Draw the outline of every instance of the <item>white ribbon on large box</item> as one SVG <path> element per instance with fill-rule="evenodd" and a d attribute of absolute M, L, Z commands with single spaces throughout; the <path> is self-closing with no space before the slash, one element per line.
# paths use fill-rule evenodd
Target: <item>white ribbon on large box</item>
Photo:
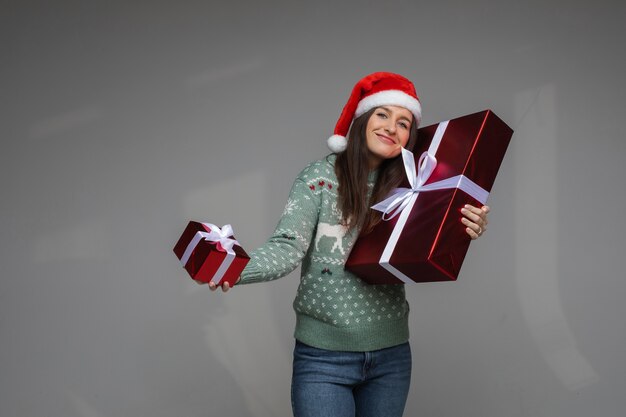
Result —
<path fill-rule="evenodd" d="M 381 211 L 383 220 L 389 220 L 399 215 L 398 219 L 378 263 L 396 277 L 405 283 L 410 283 L 414 281 L 389 263 L 391 256 L 394 251 L 401 233 L 420 192 L 456 188 L 462 190 L 483 204 L 486 203 L 489 193 L 464 175 L 459 175 L 425 185 L 437 165 L 437 160 L 435 156 L 449 122 L 445 120 L 438 125 L 428 150 L 422 153 L 418 162 L 418 166 L 416 171 L 414 156 L 412 152 L 402 148 L 402 156 L 406 174 L 411 188 L 397 188 L 384 200 L 370 208 Z"/>
<path fill-rule="evenodd" d="M 239 245 L 239 242 L 229 236 L 234 236 L 232 227 L 229 223 L 221 228 L 211 223 L 202 223 L 210 232 L 197 231 L 181 257 L 181 263 L 185 266 L 194 250 L 202 239 L 215 243 L 218 250 L 226 252 L 226 256 L 217 271 L 211 279 L 211 282 L 218 284 L 234 260 L 236 255 L 233 249 L 235 244 Z"/>

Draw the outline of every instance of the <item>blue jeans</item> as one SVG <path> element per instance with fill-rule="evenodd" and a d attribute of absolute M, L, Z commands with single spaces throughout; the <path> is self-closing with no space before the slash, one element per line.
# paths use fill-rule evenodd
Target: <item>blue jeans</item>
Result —
<path fill-rule="evenodd" d="M 402 417 L 409 389 L 411 373 L 411 350 L 408 342 L 394 347 L 370 352 L 338 352 L 315 348 L 296 341 L 294 356 L 292 384 L 292 404 L 294 417 Z"/>

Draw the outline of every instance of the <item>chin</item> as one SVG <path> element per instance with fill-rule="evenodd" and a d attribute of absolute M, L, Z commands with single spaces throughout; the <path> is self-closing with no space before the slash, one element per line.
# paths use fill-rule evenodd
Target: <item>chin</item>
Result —
<path fill-rule="evenodd" d="M 392 159 L 398 157 L 401 153 L 401 149 L 397 149 L 391 152 L 390 151 L 386 157 L 386 159 Z"/>
<path fill-rule="evenodd" d="M 369 149 L 371 153 L 381 160 L 392 159 L 396 157 L 401 154 L 401 147 L 398 145 L 389 145 L 377 144 Z"/>

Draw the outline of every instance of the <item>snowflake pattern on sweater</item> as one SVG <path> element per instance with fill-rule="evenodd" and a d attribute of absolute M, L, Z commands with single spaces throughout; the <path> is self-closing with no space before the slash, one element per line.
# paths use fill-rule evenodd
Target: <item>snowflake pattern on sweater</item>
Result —
<path fill-rule="evenodd" d="M 335 154 L 312 163 L 303 170 L 295 180 L 282 215 L 273 234 L 263 246 L 250 253 L 251 260 L 243 272 L 240 284 L 274 280 L 287 275 L 302 263 L 300 284 L 293 305 L 298 319 L 295 334 L 296 338 L 310 345 L 326 349 L 359 351 L 380 349 L 405 342 L 408 338 L 408 309 L 403 285 L 370 285 L 344 269 L 345 262 L 358 235 L 357 231 L 349 231 L 340 224 L 341 214 L 337 206 L 337 180 L 334 170 Z M 375 179 L 375 173 L 368 180 L 371 192 Z"/>

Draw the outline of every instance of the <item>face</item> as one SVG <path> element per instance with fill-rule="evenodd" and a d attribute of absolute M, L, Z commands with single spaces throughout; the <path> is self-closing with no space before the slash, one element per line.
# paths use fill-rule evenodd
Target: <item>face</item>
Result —
<path fill-rule="evenodd" d="M 411 112 L 405 108 L 397 106 L 386 106 L 377 107 L 369 119 L 366 128 L 366 141 L 369 152 L 369 165 L 370 169 L 376 169 L 386 159 L 394 158 L 401 153 L 401 148 L 407 145 L 410 134 L 410 127 L 413 120 L 413 116 Z"/>

